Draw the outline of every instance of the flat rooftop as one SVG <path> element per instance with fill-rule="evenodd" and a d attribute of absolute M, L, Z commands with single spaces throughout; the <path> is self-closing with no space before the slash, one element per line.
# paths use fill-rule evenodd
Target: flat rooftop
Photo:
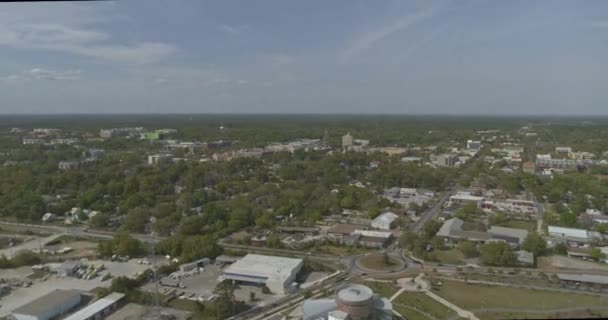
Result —
<path fill-rule="evenodd" d="M 108 295 L 98 300 L 91 304 L 68 317 L 63 320 L 75 320 L 86 319 L 93 316 L 124 298 L 125 294 L 116 292 Z"/>
<path fill-rule="evenodd" d="M 54 310 L 57 305 L 62 305 L 64 302 L 69 301 L 75 298 L 81 299 L 79 291 L 73 290 L 68 290 L 56 289 L 45 295 L 28 303 L 23 305 L 17 309 L 13 310 L 13 313 L 18 314 L 22 314 L 35 316 L 53 313 L 49 310 Z"/>
<path fill-rule="evenodd" d="M 224 274 L 244 275 L 249 276 L 272 278 L 270 277 L 280 278 L 287 277 L 291 274 L 293 270 L 297 268 L 302 264 L 303 260 L 301 259 L 272 256 L 259 255 L 255 254 L 248 254 L 225 269 Z"/>

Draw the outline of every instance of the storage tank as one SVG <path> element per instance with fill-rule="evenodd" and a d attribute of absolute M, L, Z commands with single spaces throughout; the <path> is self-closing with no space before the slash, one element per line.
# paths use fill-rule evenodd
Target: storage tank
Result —
<path fill-rule="evenodd" d="M 338 310 L 340 310 L 346 313 L 354 320 L 370 319 L 373 309 L 373 292 L 369 287 L 358 284 L 351 284 L 339 290 L 336 295 L 336 302 Z"/>

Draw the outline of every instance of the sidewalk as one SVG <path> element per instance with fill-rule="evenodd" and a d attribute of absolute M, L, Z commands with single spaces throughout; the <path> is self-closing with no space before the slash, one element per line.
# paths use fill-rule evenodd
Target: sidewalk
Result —
<path fill-rule="evenodd" d="M 430 291 L 430 284 L 421 278 L 425 275 L 422 273 L 415 278 L 415 282 L 420 285 L 426 295 L 440 303 L 445 306 L 454 311 L 461 317 L 466 318 L 472 320 L 480 320 L 473 313 L 467 310 L 461 308 L 441 297 Z"/>

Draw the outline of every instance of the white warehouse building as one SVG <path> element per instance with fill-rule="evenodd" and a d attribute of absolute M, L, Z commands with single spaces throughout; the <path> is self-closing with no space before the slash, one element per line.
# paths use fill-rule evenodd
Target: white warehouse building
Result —
<path fill-rule="evenodd" d="M 74 290 L 65 290 L 55 289 L 49 293 L 22 306 L 14 310 L 8 319 L 19 320 L 44 320 L 55 319 L 67 313 L 76 307 L 81 301 L 81 296 L 79 292 Z"/>
<path fill-rule="evenodd" d="M 395 222 L 399 217 L 398 215 L 392 212 L 386 212 L 381 214 L 374 219 L 373 219 L 371 223 L 371 227 L 378 229 L 385 230 L 390 230 L 394 226 Z"/>
<path fill-rule="evenodd" d="M 287 293 L 292 289 L 295 278 L 303 265 L 303 260 L 299 259 L 252 254 L 248 254 L 225 269 L 221 277 L 225 279 L 237 281 L 243 283 L 248 283 L 256 285 L 266 285 L 272 293 L 283 294 Z"/>

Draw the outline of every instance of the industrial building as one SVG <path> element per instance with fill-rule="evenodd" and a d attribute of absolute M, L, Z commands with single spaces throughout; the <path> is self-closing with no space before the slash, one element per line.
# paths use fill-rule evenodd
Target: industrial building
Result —
<path fill-rule="evenodd" d="M 385 230 L 391 230 L 394 226 L 396 222 L 399 217 L 398 215 L 392 212 L 386 212 L 381 214 L 372 220 L 371 225 L 372 228 L 380 229 Z"/>
<path fill-rule="evenodd" d="M 549 236 L 557 238 L 562 240 L 580 243 L 586 243 L 590 242 L 591 238 L 589 234 L 590 232 L 586 230 L 582 229 L 570 228 L 554 226 L 548 226 L 548 230 Z"/>
<path fill-rule="evenodd" d="M 353 320 L 365 320 L 369 319 L 384 320 L 392 319 L 392 303 L 386 298 L 381 297 L 373 292 L 369 287 L 358 284 L 350 284 L 346 286 L 338 289 L 333 299 L 306 300 L 299 311 L 300 315 L 303 320 L 332 320 L 337 319 L 342 320 L 346 319 Z"/>
<path fill-rule="evenodd" d="M 64 320 L 95 320 L 102 319 L 117 309 L 126 295 L 122 293 L 114 292 L 98 300 L 84 308 L 73 314 L 65 318 Z"/>
<path fill-rule="evenodd" d="M 208 258 L 203 258 L 198 260 L 180 265 L 179 268 L 180 272 L 184 273 L 187 272 L 194 270 L 199 270 L 203 268 L 211 263 L 211 260 Z"/>
<path fill-rule="evenodd" d="M 458 156 L 455 154 L 443 154 L 439 155 L 431 155 L 431 160 L 435 165 L 445 167 L 450 167 L 455 165 L 458 161 Z"/>
<path fill-rule="evenodd" d="M 492 226 L 489 231 L 489 233 L 492 239 L 502 240 L 512 245 L 513 246 L 517 247 L 523 243 L 528 235 L 528 231 L 523 229 L 519 229 L 511 228 L 496 226 Z"/>
<path fill-rule="evenodd" d="M 480 141 L 468 140 L 467 141 L 467 149 L 470 150 L 478 150 L 480 149 L 482 145 Z"/>
<path fill-rule="evenodd" d="M 24 305 L 16 309 L 11 313 L 10 318 L 14 320 L 47 320 L 57 318 L 69 312 L 81 303 L 81 296 L 79 292 L 74 290 L 64 290 L 56 289 L 47 294 Z"/>
<path fill-rule="evenodd" d="M 294 287 L 294 281 L 297 274 L 303 266 L 303 260 L 299 259 L 252 254 L 248 254 L 231 265 L 224 270 L 221 278 L 241 282 L 239 283 L 258 285 L 266 285 L 272 293 L 284 294 L 290 292 Z"/>
<path fill-rule="evenodd" d="M 483 243 L 484 242 L 490 240 L 490 234 L 485 232 L 477 231 L 466 231 L 462 229 L 464 221 L 458 218 L 451 218 L 453 219 L 446 220 L 436 234 L 436 236 L 445 238 L 453 240 L 464 239 L 470 240 L 470 241 Z"/>

